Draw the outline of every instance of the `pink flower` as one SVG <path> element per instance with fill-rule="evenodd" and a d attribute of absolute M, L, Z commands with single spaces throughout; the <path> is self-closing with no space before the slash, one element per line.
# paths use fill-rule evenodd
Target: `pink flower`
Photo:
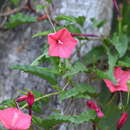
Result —
<path fill-rule="evenodd" d="M 101 111 L 100 107 L 98 107 L 96 103 L 90 100 L 89 101 L 88 100 L 86 104 L 88 108 L 89 107 L 91 109 L 95 110 L 97 114 L 98 117 L 100 118 L 104 117 L 104 113 Z"/>
<path fill-rule="evenodd" d="M 29 107 L 33 107 L 32 106 L 34 103 L 34 96 L 31 92 L 27 92 L 29 93 L 25 96 L 22 96 L 16 99 L 18 100 L 16 100 L 17 102 L 26 101 L 28 103 Z"/>
<path fill-rule="evenodd" d="M 112 93 L 117 91 L 121 91 L 128 92 L 128 88 L 127 83 L 129 79 L 130 81 L 130 71 L 124 71 L 119 67 L 115 67 L 114 72 L 115 80 L 116 78 L 117 82 L 116 84 L 113 84 L 110 80 L 104 79 L 104 81 L 106 84 L 108 88 Z"/>
<path fill-rule="evenodd" d="M 62 29 L 58 31 L 59 32 L 49 34 L 48 37 L 48 42 L 50 46 L 49 47 L 49 52 L 48 50 L 49 56 L 57 56 L 61 58 L 69 58 L 71 55 L 73 51 L 73 50 L 75 47 L 77 43 L 77 40 L 74 39 L 69 31 L 65 28 Z"/>
<path fill-rule="evenodd" d="M 123 114 L 122 112 L 121 118 L 118 120 L 117 125 L 117 130 L 120 130 L 126 122 L 128 118 L 128 113 L 124 112 Z"/>
<path fill-rule="evenodd" d="M 0 110 L 0 121 L 3 125 L 4 127 L 10 130 L 28 130 L 31 124 L 31 118 L 33 117 L 29 116 L 31 115 L 25 114 L 16 108 L 6 108 L 8 109 Z"/>
<path fill-rule="evenodd" d="M 30 92 L 29 92 L 26 99 L 27 102 L 30 107 L 34 104 L 34 95 Z"/>

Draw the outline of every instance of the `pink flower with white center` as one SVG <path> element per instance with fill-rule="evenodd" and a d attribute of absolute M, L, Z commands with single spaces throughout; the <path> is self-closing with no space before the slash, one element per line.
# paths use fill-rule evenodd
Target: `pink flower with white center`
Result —
<path fill-rule="evenodd" d="M 128 118 L 128 113 L 124 112 L 124 114 L 123 112 L 120 118 L 117 123 L 117 130 L 119 130 L 123 127 L 126 122 Z"/>
<path fill-rule="evenodd" d="M 104 81 L 106 84 L 106 85 L 110 91 L 110 92 L 114 93 L 112 92 L 121 91 L 128 92 L 128 87 L 127 83 L 130 79 L 130 71 L 125 71 L 123 70 L 119 67 L 115 67 L 114 72 L 114 76 L 117 82 L 116 84 L 112 83 L 110 80 L 104 79 Z"/>
<path fill-rule="evenodd" d="M 89 102 L 88 100 L 86 104 L 88 108 L 89 107 L 91 109 L 96 111 L 98 117 L 100 118 L 104 117 L 104 113 L 101 111 L 100 107 L 98 107 L 96 103 L 93 101 L 89 100 Z"/>
<path fill-rule="evenodd" d="M 73 51 L 73 50 L 75 47 L 77 43 L 77 40 L 74 39 L 69 31 L 65 28 L 62 29 L 55 33 L 48 34 L 48 42 L 50 46 L 49 45 L 49 50 L 48 52 L 49 56 L 56 56 L 62 58 L 69 58 L 71 55 Z"/>
<path fill-rule="evenodd" d="M 10 130 L 28 130 L 31 124 L 31 119 L 33 118 L 29 115 L 22 112 L 16 108 L 6 108 L 8 109 L 0 110 L 0 123 L 2 123 L 4 127 Z"/>

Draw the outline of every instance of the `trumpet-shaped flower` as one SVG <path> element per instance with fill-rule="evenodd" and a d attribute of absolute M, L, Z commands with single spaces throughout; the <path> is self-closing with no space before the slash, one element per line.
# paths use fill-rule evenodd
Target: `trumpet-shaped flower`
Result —
<path fill-rule="evenodd" d="M 112 92 L 121 91 L 128 92 L 128 85 L 127 84 L 130 79 L 130 71 L 125 71 L 123 70 L 119 67 L 115 67 L 114 72 L 114 76 L 117 82 L 116 84 L 112 83 L 110 80 L 104 79 L 104 81 L 106 84 L 106 85 L 110 91 L 110 92 L 114 93 Z"/>
<path fill-rule="evenodd" d="M 71 55 L 73 51 L 73 50 L 75 47 L 77 43 L 77 40 L 74 39 L 69 31 L 65 28 L 62 29 L 55 33 L 48 34 L 48 42 L 50 46 L 49 45 L 49 50 L 48 52 L 49 56 L 57 56 L 61 58 L 69 58 Z"/>
<path fill-rule="evenodd" d="M 34 103 L 34 96 L 31 92 L 27 92 L 29 93 L 25 96 L 22 96 L 16 99 L 17 103 L 18 102 L 26 101 L 31 108 Z"/>
<path fill-rule="evenodd" d="M 119 130 L 123 127 L 126 122 L 128 118 L 128 113 L 124 112 L 124 114 L 123 112 L 120 118 L 117 123 L 117 130 Z"/>
<path fill-rule="evenodd" d="M 31 124 L 31 118 L 33 118 L 29 115 L 22 112 L 16 108 L 6 108 L 8 109 L 0 110 L 0 121 L 3 125 L 4 127 L 10 130 L 28 130 Z"/>
<path fill-rule="evenodd" d="M 88 100 L 86 104 L 87 106 L 87 107 L 91 109 L 96 111 L 98 117 L 100 118 L 104 117 L 104 113 L 101 111 L 100 107 L 98 107 L 96 103 L 90 100 L 89 101 Z"/>

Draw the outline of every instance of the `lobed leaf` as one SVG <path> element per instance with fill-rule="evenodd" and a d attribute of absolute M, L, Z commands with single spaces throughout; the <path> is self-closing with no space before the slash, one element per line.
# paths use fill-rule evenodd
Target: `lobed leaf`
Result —
<path fill-rule="evenodd" d="M 91 20 L 94 26 L 98 28 L 102 27 L 103 25 L 107 23 L 107 21 L 106 20 L 98 21 L 97 19 L 93 18 L 91 18 Z"/>
<path fill-rule="evenodd" d="M 65 74 L 63 77 L 64 77 L 64 78 L 68 76 L 72 76 L 80 72 L 84 72 L 87 71 L 87 67 L 86 69 L 85 65 L 81 64 L 83 63 L 77 62 L 72 66 L 74 67 L 69 68 L 69 69 Z"/>
<path fill-rule="evenodd" d="M 59 15 L 61 16 L 57 16 L 55 19 L 58 21 L 64 20 L 68 22 L 76 23 L 82 26 L 83 26 L 86 19 L 84 16 L 80 16 L 76 17 L 71 16 Z"/>
<path fill-rule="evenodd" d="M 32 122 L 35 126 L 41 127 L 46 129 L 50 129 L 54 126 L 58 124 L 60 124 L 67 121 L 62 120 L 50 119 L 44 119 L 34 116 L 33 115 Z"/>
<path fill-rule="evenodd" d="M 106 57 L 105 52 L 105 50 L 103 46 L 98 46 L 96 47 L 95 47 L 85 55 L 83 56 L 81 60 L 82 60 L 85 65 L 93 64 L 97 62 L 97 61 L 102 59 Z"/>
<path fill-rule="evenodd" d="M 37 21 L 36 18 L 37 17 L 32 16 L 28 16 L 21 13 L 16 13 L 18 14 L 12 15 L 10 16 L 9 21 L 6 25 L 5 23 L 5 27 L 9 29 L 12 29 L 20 25 L 28 23 L 32 23 Z"/>
<path fill-rule="evenodd" d="M 51 33 L 53 33 L 53 31 L 51 30 L 49 31 L 43 32 L 39 32 L 33 35 L 32 37 L 34 38 L 40 36 L 45 36 Z"/>
<path fill-rule="evenodd" d="M 62 100 L 77 96 L 78 96 L 84 93 L 87 93 L 87 95 L 91 94 L 95 94 L 96 92 L 96 90 L 91 86 L 87 84 L 82 83 L 80 84 L 75 85 L 75 87 L 61 93 L 59 98 L 61 99 L 59 100 Z"/>
<path fill-rule="evenodd" d="M 130 67 L 130 58 L 126 56 L 127 57 L 124 57 L 118 61 L 117 65 L 119 66 L 126 67 Z"/>
<path fill-rule="evenodd" d="M 57 83 L 56 79 L 55 78 L 55 74 L 58 74 L 58 71 L 49 69 L 50 68 L 45 68 L 36 66 L 26 65 L 15 65 L 10 68 L 12 69 L 19 70 L 33 74 L 40 77 L 41 78 L 45 79 L 46 80 L 51 84 L 56 85 Z"/>
<path fill-rule="evenodd" d="M 107 72 L 105 72 L 109 78 L 110 79 L 111 79 L 113 83 L 117 83 L 116 82 L 115 78 L 113 74 L 114 68 L 116 65 L 117 59 L 118 61 L 118 57 L 117 53 L 111 52 L 109 48 L 105 45 L 104 46 L 107 52 L 108 58 L 108 63 L 109 67 Z"/>
<path fill-rule="evenodd" d="M 53 114 L 55 115 L 50 116 L 50 120 L 51 119 L 59 120 L 60 122 L 60 120 L 63 121 L 72 123 L 79 124 L 93 120 L 96 118 L 96 112 L 91 110 L 85 112 L 83 112 L 79 115 L 70 116 L 68 115 L 62 115 L 59 113 Z"/>
<path fill-rule="evenodd" d="M 114 45 L 120 56 L 120 57 L 124 56 L 128 48 L 128 38 L 125 34 L 121 34 L 119 35 L 115 33 L 112 38 L 111 43 Z"/>

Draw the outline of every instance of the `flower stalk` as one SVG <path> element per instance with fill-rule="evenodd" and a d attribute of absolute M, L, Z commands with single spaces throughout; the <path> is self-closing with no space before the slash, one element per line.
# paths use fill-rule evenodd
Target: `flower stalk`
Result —
<path fill-rule="evenodd" d="M 100 37 L 98 35 L 94 34 L 88 34 L 76 33 L 72 33 L 71 34 L 74 38 L 75 36 L 88 37 Z"/>

